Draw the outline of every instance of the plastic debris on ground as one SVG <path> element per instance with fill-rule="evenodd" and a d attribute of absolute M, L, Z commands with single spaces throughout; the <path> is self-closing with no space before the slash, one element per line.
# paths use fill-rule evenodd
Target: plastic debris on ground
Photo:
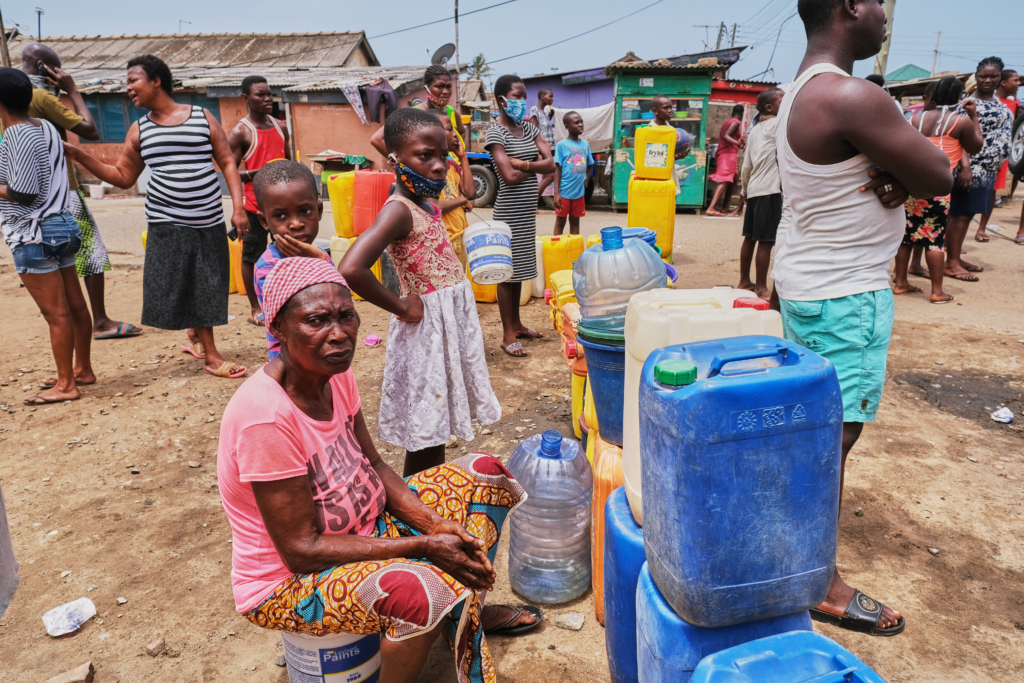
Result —
<path fill-rule="evenodd" d="M 44 614 L 42 618 L 48 634 L 55 637 L 76 631 L 82 624 L 97 614 L 96 607 L 90 599 L 84 597 L 55 608 Z"/>
<path fill-rule="evenodd" d="M 381 337 L 377 335 L 369 335 L 364 338 L 364 343 L 368 346 L 372 347 L 379 345 L 383 341 Z"/>
<path fill-rule="evenodd" d="M 1008 407 L 1003 407 L 991 414 L 991 418 L 995 421 L 1001 423 L 1010 423 L 1015 418 L 1013 413 Z"/>

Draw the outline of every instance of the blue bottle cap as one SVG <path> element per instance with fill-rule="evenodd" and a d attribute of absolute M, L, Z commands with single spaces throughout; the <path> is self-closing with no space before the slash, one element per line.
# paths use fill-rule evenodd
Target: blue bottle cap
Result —
<path fill-rule="evenodd" d="M 563 438 L 561 433 L 554 430 L 546 430 L 542 435 L 540 455 L 548 457 L 556 457 L 560 455 L 560 451 L 561 443 Z"/>
<path fill-rule="evenodd" d="M 604 252 L 623 248 L 622 227 L 608 227 L 601 229 L 602 244 Z"/>

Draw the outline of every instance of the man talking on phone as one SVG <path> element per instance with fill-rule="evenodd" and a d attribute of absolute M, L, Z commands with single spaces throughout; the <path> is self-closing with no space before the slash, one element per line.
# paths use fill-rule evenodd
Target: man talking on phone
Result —
<path fill-rule="evenodd" d="M 32 43 L 23 48 L 21 70 L 31 79 L 34 89 L 29 111 L 30 116 L 47 120 L 56 127 L 62 138 L 66 141 L 66 131 L 71 131 L 83 140 L 96 141 L 100 137 L 93 118 L 71 75 L 61 69 L 61 59 L 52 49 L 42 43 Z M 76 271 L 84 280 L 90 301 L 93 318 L 93 335 L 96 340 L 130 337 L 141 334 L 143 329 L 129 323 L 111 320 L 106 314 L 104 272 L 111 269 L 108 253 L 79 185 L 74 165 L 67 163 L 70 186 L 70 208 L 82 232 L 82 245 L 76 256 Z M 68 109 L 59 97 L 60 91 L 66 92 L 74 109 Z M 79 384 L 90 383 L 94 378 L 82 377 L 77 379 Z"/>

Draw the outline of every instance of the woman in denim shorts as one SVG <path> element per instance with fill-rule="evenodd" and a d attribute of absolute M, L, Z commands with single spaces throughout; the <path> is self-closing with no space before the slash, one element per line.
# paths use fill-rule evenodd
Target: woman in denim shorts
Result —
<path fill-rule="evenodd" d="M 93 384 L 96 380 L 90 361 L 92 322 L 75 269 L 76 254 L 83 240 L 80 229 L 69 209 L 69 188 L 66 161 L 58 132 L 49 122 L 28 116 L 32 95 L 32 83 L 24 73 L 10 68 L 0 68 L 0 116 L 4 129 L 0 150 L 0 218 L 4 239 L 11 249 L 16 270 L 47 322 L 58 376 L 43 385 L 44 390 L 24 400 L 25 405 L 39 405 L 80 399 L 79 384 Z"/>

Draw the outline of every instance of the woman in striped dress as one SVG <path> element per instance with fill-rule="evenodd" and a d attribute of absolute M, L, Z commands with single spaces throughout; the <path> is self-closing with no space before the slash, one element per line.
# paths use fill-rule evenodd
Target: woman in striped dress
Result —
<path fill-rule="evenodd" d="M 519 357 L 527 355 L 519 339 L 535 339 L 543 335 L 524 326 L 520 320 L 519 305 L 522 283 L 536 278 L 536 219 L 538 195 L 538 175 L 553 173 L 555 168 L 549 145 L 538 129 L 527 120 L 526 89 L 521 79 L 514 75 L 505 75 L 496 80 L 494 94 L 501 112 L 498 120 L 488 129 L 485 141 L 498 175 L 498 191 L 494 207 L 494 220 L 508 223 L 512 230 L 513 276 L 509 281 L 498 285 L 497 298 L 503 330 L 502 349 L 509 355 Z"/>
<path fill-rule="evenodd" d="M 135 106 L 150 112 L 130 128 L 121 156 L 115 165 L 104 164 L 80 148 L 68 146 L 68 155 L 100 179 L 120 188 L 133 187 L 146 165 L 152 170 L 145 206 L 148 228 L 143 287 L 143 324 L 163 329 L 188 329 L 189 344 L 181 349 L 205 362 L 205 372 L 220 377 L 241 378 L 247 369 L 224 359 L 215 347 L 212 327 L 228 323 L 229 254 L 219 182 L 213 160 L 221 166 L 233 203 L 232 223 L 243 235 L 249 226 L 241 182 L 225 133 L 215 118 L 203 108 L 179 103 L 172 98 L 172 76 L 167 64 L 150 54 L 128 61 L 128 94 Z"/>

